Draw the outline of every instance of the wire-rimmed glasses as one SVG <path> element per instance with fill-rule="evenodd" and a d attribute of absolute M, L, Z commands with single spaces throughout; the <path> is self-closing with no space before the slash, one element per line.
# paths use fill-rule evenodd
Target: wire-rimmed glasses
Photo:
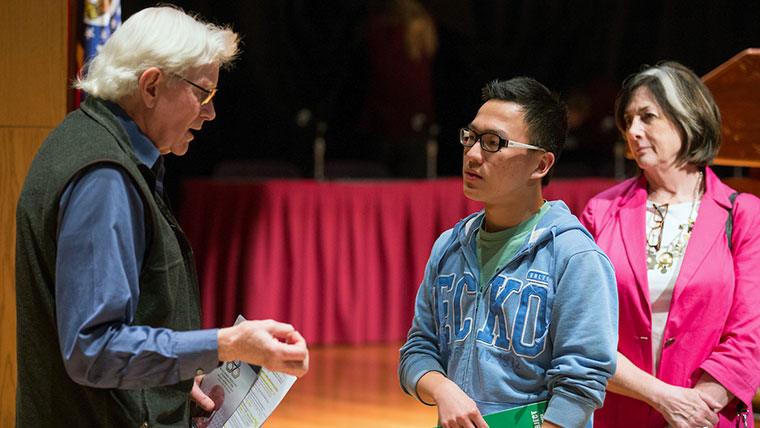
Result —
<path fill-rule="evenodd" d="M 211 89 L 207 89 L 179 75 L 175 73 L 171 73 L 171 75 L 184 81 L 202 91 L 206 94 L 204 98 L 199 98 L 200 105 L 203 106 L 210 102 L 217 92 L 218 90 L 216 87 Z"/>

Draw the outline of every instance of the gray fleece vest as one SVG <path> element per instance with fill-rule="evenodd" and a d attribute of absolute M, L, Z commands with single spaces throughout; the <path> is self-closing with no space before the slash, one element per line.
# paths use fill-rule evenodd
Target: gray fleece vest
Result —
<path fill-rule="evenodd" d="M 180 331 L 200 329 L 200 311 L 197 278 L 190 245 L 164 201 L 155 191 L 155 178 L 151 170 L 136 157 L 126 132 L 118 120 L 99 99 L 88 97 L 79 110 L 70 113 L 42 144 L 32 163 L 23 186 L 17 208 L 16 276 L 18 379 L 16 398 L 16 427 L 76 426 L 81 427 L 141 427 L 146 421 L 150 427 L 189 426 L 189 395 L 192 379 L 172 385 L 136 390 L 90 388 L 73 382 L 64 369 L 57 329 L 54 297 L 58 206 L 62 194 L 70 180 L 85 168 L 98 164 L 116 165 L 128 173 L 144 202 L 148 249 L 140 275 L 140 294 L 134 324 Z"/>

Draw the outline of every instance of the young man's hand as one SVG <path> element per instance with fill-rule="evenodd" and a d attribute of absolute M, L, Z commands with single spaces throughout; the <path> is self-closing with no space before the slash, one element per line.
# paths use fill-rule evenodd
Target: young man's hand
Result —
<path fill-rule="evenodd" d="M 417 392 L 422 400 L 431 404 L 435 403 L 438 408 L 439 423 L 444 428 L 488 428 L 487 424 L 483 418 L 475 402 L 468 396 L 453 382 L 439 372 L 431 371 L 422 376 L 417 385 Z"/>

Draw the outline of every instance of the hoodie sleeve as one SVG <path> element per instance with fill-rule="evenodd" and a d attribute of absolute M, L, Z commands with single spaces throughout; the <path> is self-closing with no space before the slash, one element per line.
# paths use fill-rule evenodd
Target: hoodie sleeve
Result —
<path fill-rule="evenodd" d="M 552 310 L 551 331 L 553 345 L 552 368 L 547 371 L 548 383 L 551 398 L 544 418 L 565 427 L 584 427 L 594 411 L 603 405 L 608 378 L 615 374 L 618 324 L 617 290 L 613 267 L 608 258 L 595 247 L 574 253 L 568 257 L 564 266 L 558 265 L 556 292 Z"/>
<path fill-rule="evenodd" d="M 426 267 L 423 281 L 419 288 L 415 303 L 415 313 L 412 325 L 409 331 L 407 341 L 400 350 L 400 356 L 398 374 L 403 391 L 424 403 L 418 396 L 416 388 L 417 383 L 424 374 L 431 371 L 437 371 L 445 375 L 444 362 L 440 352 L 437 323 L 437 313 L 434 296 L 437 265 L 446 249 L 447 244 L 451 239 L 452 229 L 441 235 L 435 243 Z"/>

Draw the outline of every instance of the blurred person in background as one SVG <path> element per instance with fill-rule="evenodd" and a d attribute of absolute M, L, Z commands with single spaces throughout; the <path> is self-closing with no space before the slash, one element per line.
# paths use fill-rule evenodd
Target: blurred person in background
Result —
<path fill-rule="evenodd" d="M 437 31 L 433 18 L 417 0 L 385 0 L 375 5 L 368 22 L 365 36 L 366 52 L 369 69 L 368 91 L 359 125 L 360 132 L 368 138 L 378 153 L 377 157 L 389 167 L 396 177 L 421 177 L 425 176 L 426 144 L 430 127 L 435 123 L 433 84 L 433 64 L 438 45 Z"/>

